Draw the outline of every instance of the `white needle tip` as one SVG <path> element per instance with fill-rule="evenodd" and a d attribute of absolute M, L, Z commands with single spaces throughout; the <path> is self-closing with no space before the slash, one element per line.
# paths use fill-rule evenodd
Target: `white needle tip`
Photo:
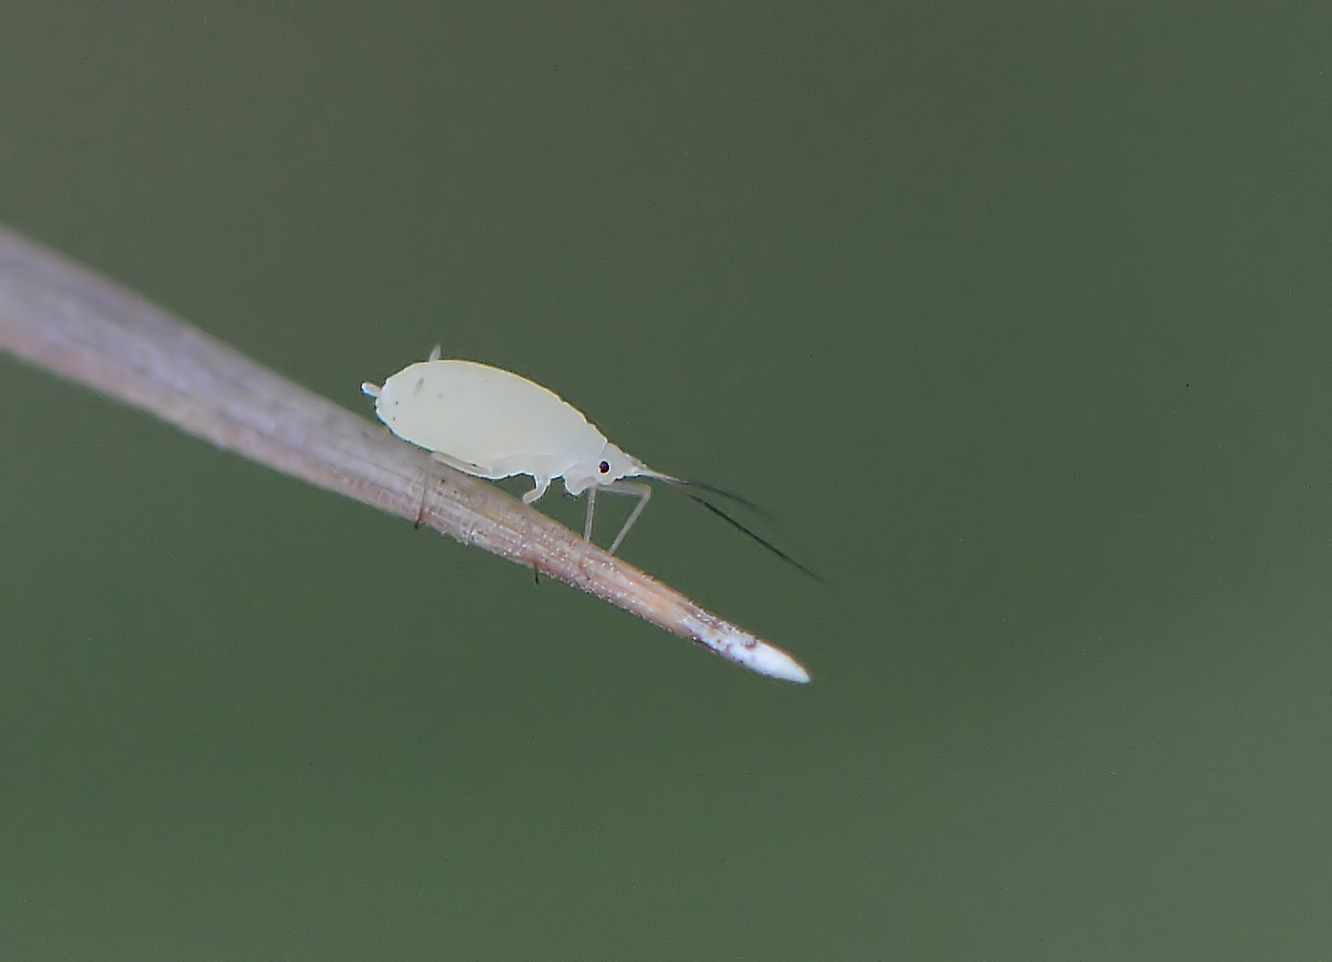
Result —
<path fill-rule="evenodd" d="M 749 652 L 750 657 L 748 667 L 759 673 L 781 680 L 804 684 L 810 682 L 810 676 L 804 667 L 784 651 L 761 643 Z"/>
<path fill-rule="evenodd" d="M 811 680 L 806 669 L 787 653 L 722 620 L 709 618 L 692 621 L 690 634 L 717 653 L 751 671 L 781 680 L 803 684 Z"/>

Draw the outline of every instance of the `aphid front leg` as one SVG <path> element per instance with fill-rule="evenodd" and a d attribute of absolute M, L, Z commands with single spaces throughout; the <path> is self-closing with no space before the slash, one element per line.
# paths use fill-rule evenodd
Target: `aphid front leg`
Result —
<path fill-rule="evenodd" d="M 609 548 L 608 553 L 613 555 L 624 540 L 630 529 L 642 513 L 651 497 L 652 490 L 649 485 L 621 481 L 618 481 L 601 486 L 604 490 L 615 493 L 637 495 L 640 499 Z"/>
<path fill-rule="evenodd" d="M 594 484 L 587 489 L 587 508 L 583 538 L 585 542 L 590 542 L 593 530 L 593 523 L 597 485 Z"/>

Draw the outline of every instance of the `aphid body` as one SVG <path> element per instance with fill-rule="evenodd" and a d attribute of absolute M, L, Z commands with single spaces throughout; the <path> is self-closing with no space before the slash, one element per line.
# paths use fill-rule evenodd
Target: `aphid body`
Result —
<path fill-rule="evenodd" d="M 492 480 L 523 474 L 531 476 L 535 486 L 522 497 L 530 505 L 544 494 L 552 480 L 560 477 L 570 495 L 589 494 L 584 537 L 590 540 L 597 490 L 636 495 L 640 499 L 608 551 L 614 553 L 648 502 L 652 490 L 646 485 L 623 482 L 627 476 L 651 477 L 683 485 L 680 479 L 657 472 L 611 443 L 581 412 L 550 390 L 519 375 L 477 362 L 440 358 L 437 346 L 427 361 L 414 363 L 388 378 L 381 387 L 365 382 L 362 391 L 375 399 L 376 414 L 396 436 L 431 452 L 436 459 L 465 473 Z"/>

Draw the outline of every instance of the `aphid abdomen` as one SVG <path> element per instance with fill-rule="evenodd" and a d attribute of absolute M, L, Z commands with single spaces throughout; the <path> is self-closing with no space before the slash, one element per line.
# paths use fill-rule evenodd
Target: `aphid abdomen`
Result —
<path fill-rule="evenodd" d="M 397 436 L 439 454 L 445 463 L 474 466 L 472 473 L 493 479 L 521 473 L 548 478 L 562 476 L 568 466 L 596 457 L 606 440 L 577 410 L 550 391 L 522 377 L 498 369 L 466 361 L 442 360 L 413 364 L 386 380 L 376 403 L 377 413 Z"/>

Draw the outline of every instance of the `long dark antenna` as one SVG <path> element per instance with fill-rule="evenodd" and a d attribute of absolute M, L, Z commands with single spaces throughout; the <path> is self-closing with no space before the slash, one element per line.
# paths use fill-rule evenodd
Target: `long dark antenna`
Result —
<path fill-rule="evenodd" d="M 662 478 L 683 489 L 692 488 L 714 494 L 752 510 L 766 519 L 770 517 L 768 513 L 756 503 L 744 497 L 729 491 L 704 482 L 675 478 Z"/>
<path fill-rule="evenodd" d="M 751 529 L 714 504 L 689 489 L 695 488 L 723 496 L 763 514 L 762 509 L 749 500 L 704 483 L 671 478 L 665 480 L 681 490 L 684 494 L 740 531 L 793 567 L 822 584 L 828 583 L 821 576 Z"/>

